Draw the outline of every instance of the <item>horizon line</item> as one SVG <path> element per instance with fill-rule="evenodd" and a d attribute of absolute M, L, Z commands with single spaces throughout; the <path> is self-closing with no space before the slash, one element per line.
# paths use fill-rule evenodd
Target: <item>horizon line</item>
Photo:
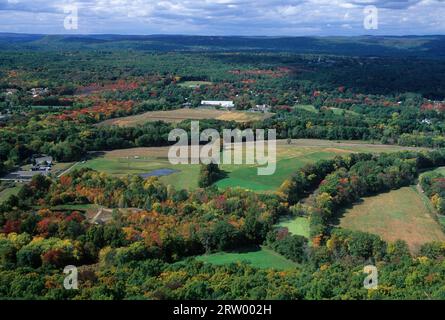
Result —
<path fill-rule="evenodd" d="M 445 34 L 438 34 L 434 33 L 430 34 L 410 34 L 398 35 L 392 34 L 374 35 L 370 34 L 352 35 L 241 35 L 237 34 L 229 35 L 220 35 L 216 34 L 212 35 L 192 34 L 168 33 L 135 34 L 115 33 L 78 33 L 80 34 L 72 33 L 39 33 L 17 32 L 8 32 L 0 31 L 0 35 L 19 35 L 42 36 L 136 36 L 142 37 L 147 36 L 172 36 L 195 37 L 223 37 L 227 38 L 232 37 L 253 38 L 257 37 L 266 38 L 314 38 L 321 37 L 323 38 L 334 37 L 350 38 L 365 37 L 433 37 L 437 36 L 441 37 L 445 36 Z"/>

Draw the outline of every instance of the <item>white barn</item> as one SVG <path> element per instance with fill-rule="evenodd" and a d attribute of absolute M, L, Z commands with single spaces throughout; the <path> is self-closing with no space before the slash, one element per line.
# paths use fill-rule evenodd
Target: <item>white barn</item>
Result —
<path fill-rule="evenodd" d="M 206 106 L 217 106 L 229 109 L 235 107 L 235 105 L 233 101 L 203 101 L 202 100 L 201 105 Z"/>

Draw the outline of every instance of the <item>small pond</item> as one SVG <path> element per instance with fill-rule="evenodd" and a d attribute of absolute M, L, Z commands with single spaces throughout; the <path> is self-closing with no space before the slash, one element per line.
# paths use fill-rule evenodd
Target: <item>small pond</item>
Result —
<path fill-rule="evenodd" d="M 171 174 L 179 172 L 179 170 L 169 169 L 158 169 L 147 173 L 141 174 L 139 176 L 145 179 L 151 177 L 159 177 L 171 175 Z"/>

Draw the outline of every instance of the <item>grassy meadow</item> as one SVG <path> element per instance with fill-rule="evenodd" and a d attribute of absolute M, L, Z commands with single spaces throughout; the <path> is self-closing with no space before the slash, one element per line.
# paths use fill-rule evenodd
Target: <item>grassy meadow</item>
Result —
<path fill-rule="evenodd" d="M 8 187 L 6 188 L 1 191 L 0 192 L 0 203 L 2 203 L 8 199 L 11 195 L 17 195 L 21 188 L 22 184 L 18 183 L 17 183 L 10 187 Z"/>
<path fill-rule="evenodd" d="M 442 173 L 440 174 L 445 175 L 445 167 L 439 167 L 441 168 L 437 168 L 437 169 L 433 171 L 435 172 Z"/>
<path fill-rule="evenodd" d="M 163 111 L 152 111 L 137 115 L 111 119 L 99 123 L 98 126 L 109 126 L 132 127 L 149 122 L 158 121 L 163 121 L 167 123 L 178 123 L 187 120 L 198 120 L 213 119 L 225 121 L 233 121 L 241 123 L 253 122 L 263 120 L 272 116 L 272 114 L 255 113 L 251 112 L 235 111 L 219 110 L 211 108 L 202 108 L 198 109 L 182 109 Z"/>
<path fill-rule="evenodd" d="M 80 163 L 76 168 L 89 168 L 115 176 L 136 175 L 146 174 L 152 171 L 162 169 L 170 169 L 178 171 L 170 175 L 160 177 L 161 182 L 175 186 L 178 189 L 196 189 L 198 186 L 198 181 L 200 165 L 172 165 L 168 160 L 167 156 L 168 152 L 168 148 L 134 148 L 136 149 L 118 150 L 107 152 L 84 163 Z"/>
<path fill-rule="evenodd" d="M 291 144 L 281 140 L 277 141 L 276 173 L 270 176 L 259 176 L 257 173 L 258 165 L 220 165 L 221 169 L 227 173 L 227 177 L 217 182 L 216 185 L 221 188 L 241 188 L 259 192 L 274 192 L 280 187 L 284 180 L 306 164 L 315 162 L 322 159 L 329 159 L 339 155 L 344 155 L 356 152 L 391 152 L 403 150 L 403 147 L 370 144 L 354 142 L 340 142 L 317 140 L 303 139 L 299 140 L 293 140 Z M 178 189 L 194 189 L 198 187 L 198 181 L 200 165 L 172 165 L 168 159 L 168 147 L 154 147 L 152 148 L 137 148 L 111 151 L 102 153 L 84 163 L 77 164 L 76 168 L 87 167 L 102 172 L 117 176 L 145 174 L 158 169 L 172 169 L 178 171 L 170 175 L 161 177 L 160 180 L 167 184 L 173 185 Z"/>
<path fill-rule="evenodd" d="M 319 113 L 319 110 L 317 109 L 312 105 L 295 105 L 294 107 L 295 109 L 299 109 L 314 113 Z"/>
<path fill-rule="evenodd" d="M 340 219 L 340 225 L 342 228 L 367 232 L 379 235 L 385 240 L 389 242 L 393 242 L 399 239 L 406 241 L 413 252 L 417 251 L 422 244 L 434 241 L 445 241 L 445 236 L 439 223 L 433 218 L 433 214 L 418 192 L 415 186 L 403 188 L 371 197 L 365 198 L 360 203 L 345 211 Z"/>
<path fill-rule="evenodd" d="M 285 270 L 294 269 L 297 264 L 287 259 L 275 252 L 265 247 L 261 247 L 260 249 L 256 249 L 251 251 L 241 252 L 221 252 L 213 254 L 208 255 L 204 255 L 196 257 L 196 259 L 203 262 L 217 265 L 221 265 L 233 263 L 246 262 L 257 268 L 267 269 L 271 268 L 281 270 Z"/>
<path fill-rule="evenodd" d="M 280 221 L 277 225 L 278 227 L 287 228 L 289 232 L 290 233 L 294 235 L 299 235 L 308 238 L 310 237 L 310 223 L 308 218 L 306 217 L 293 217 L 295 218 L 284 219 Z"/>
<path fill-rule="evenodd" d="M 277 141 L 277 155 L 276 170 L 274 174 L 270 176 L 259 176 L 257 173 L 258 165 L 222 165 L 221 169 L 227 173 L 227 178 L 218 181 L 216 185 L 221 188 L 234 188 L 238 187 L 258 192 L 272 192 L 277 190 L 286 179 L 305 165 L 311 163 L 321 160 L 331 159 L 338 155 L 344 155 L 352 153 L 365 152 L 373 153 L 392 152 L 404 150 L 402 147 L 355 142 L 340 142 L 308 139 L 293 140 L 290 145 L 285 141 L 281 140 Z"/>

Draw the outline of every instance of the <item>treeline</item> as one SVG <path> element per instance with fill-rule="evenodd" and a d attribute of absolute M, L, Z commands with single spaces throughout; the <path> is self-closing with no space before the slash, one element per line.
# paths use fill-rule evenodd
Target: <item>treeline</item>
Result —
<path fill-rule="evenodd" d="M 53 156 L 57 161 L 68 162 L 77 161 L 83 159 L 89 151 L 111 150 L 122 148 L 159 146 L 168 144 L 168 135 L 172 127 L 166 123 L 158 122 L 148 123 L 142 126 L 135 128 L 103 127 L 95 127 L 89 128 L 68 123 L 59 122 L 51 125 L 49 123 L 41 125 L 32 124 L 23 128 L 17 126 L 13 132 L 4 130 L 0 130 L 0 163 L 4 171 L 9 170 L 13 167 L 30 161 L 33 155 L 40 154 L 47 154 Z"/>
<path fill-rule="evenodd" d="M 434 148 L 445 148 L 445 136 L 443 135 L 424 134 L 424 133 L 409 134 L 405 133 L 407 134 L 402 134 L 398 140 L 399 145 L 406 146 L 420 146 Z"/>
<path fill-rule="evenodd" d="M 263 122 L 264 127 L 277 129 L 277 138 L 284 139 L 290 138 L 294 139 L 305 138 L 336 140 L 360 140 L 377 141 L 384 144 L 398 144 L 404 146 L 412 146 L 438 148 L 445 147 L 445 127 L 442 115 L 436 112 L 421 112 L 418 107 L 414 108 L 410 106 L 398 107 L 387 107 L 379 113 L 382 108 L 371 106 L 350 103 L 334 111 L 327 109 L 316 109 L 316 112 L 307 111 L 300 109 L 276 110 L 276 116 Z"/>
<path fill-rule="evenodd" d="M 439 172 L 427 172 L 429 173 L 422 174 L 420 178 L 420 184 L 422 188 L 425 193 L 430 199 L 438 213 L 445 216 L 445 175 Z"/>
<path fill-rule="evenodd" d="M 71 162 L 85 159 L 89 151 L 100 151 L 139 147 L 169 146 L 175 142 L 168 142 L 168 134 L 176 127 L 190 132 L 190 121 L 185 121 L 175 126 L 160 121 L 147 123 L 143 125 L 135 127 L 99 126 L 89 126 L 60 121 L 52 123 L 40 123 L 32 122 L 23 126 L 23 123 L 17 123 L 14 130 L 0 130 L 0 173 L 4 173 L 18 165 L 29 162 L 34 154 L 47 154 L 53 156 L 55 160 L 63 162 Z M 205 120 L 200 122 L 201 131 L 211 127 L 217 130 L 237 128 L 239 125 L 234 122 L 227 122 L 215 120 Z"/>
<path fill-rule="evenodd" d="M 221 179 L 225 177 L 227 175 L 222 171 L 220 170 L 217 164 L 210 163 L 212 164 L 205 165 L 201 165 L 198 182 L 199 187 L 204 188 L 209 187 L 216 182 Z"/>
<path fill-rule="evenodd" d="M 338 156 L 331 160 L 321 160 L 314 163 L 307 164 L 296 173 L 284 181 L 280 188 L 279 192 L 285 199 L 291 205 L 298 203 L 301 199 L 310 195 L 320 184 L 328 174 L 340 168 L 349 168 L 360 161 L 372 159 L 372 155 L 368 154 L 352 154 L 346 157 Z"/>
<path fill-rule="evenodd" d="M 30 241 L 30 235 L 12 233 L 0 236 L 1 257 L 3 262 L 0 266 L 0 297 L 6 299 L 108 300 L 137 299 L 173 300 L 192 299 L 202 300 L 207 299 L 229 300 L 238 299 L 278 299 L 282 300 L 357 299 L 379 300 L 384 299 L 423 299 L 427 296 L 432 299 L 444 299 L 443 285 L 445 272 L 443 261 L 445 251 L 442 243 L 425 244 L 421 249 L 418 257 L 412 257 L 405 242 L 398 241 L 389 245 L 374 235 L 337 229 L 326 244 L 303 251 L 299 250 L 304 240 L 282 240 L 297 251 L 292 251 L 283 245 L 283 253 L 289 252 L 290 257 L 295 253 L 300 253 L 298 259 L 305 257 L 295 268 L 286 270 L 258 269 L 244 263 L 235 263 L 219 266 L 196 261 L 190 258 L 173 264 L 158 258 L 153 258 L 153 254 L 142 241 L 123 246 L 116 241 L 116 246 L 108 246 L 100 251 L 97 263 L 79 267 L 79 290 L 65 290 L 62 285 L 66 275 L 62 272 L 64 264 L 73 260 L 60 260 L 61 252 L 70 253 L 74 261 L 78 263 L 75 253 L 81 242 L 41 238 Z M 379 281 L 377 290 L 368 290 L 363 287 L 364 277 L 363 266 L 370 263 L 376 265 L 379 273 Z M 85 237 L 90 241 L 109 243 L 112 231 L 96 225 L 95 230 L 103 229 L 103 233 L 90 230 Z M 21 267 L 28 264 L 33 252 L 41 252 L 56 247 L 43 255 L 43 265 L 39 267 Z M 7 260 L 15 253 L 19 257 L 16 265 Z"/>

